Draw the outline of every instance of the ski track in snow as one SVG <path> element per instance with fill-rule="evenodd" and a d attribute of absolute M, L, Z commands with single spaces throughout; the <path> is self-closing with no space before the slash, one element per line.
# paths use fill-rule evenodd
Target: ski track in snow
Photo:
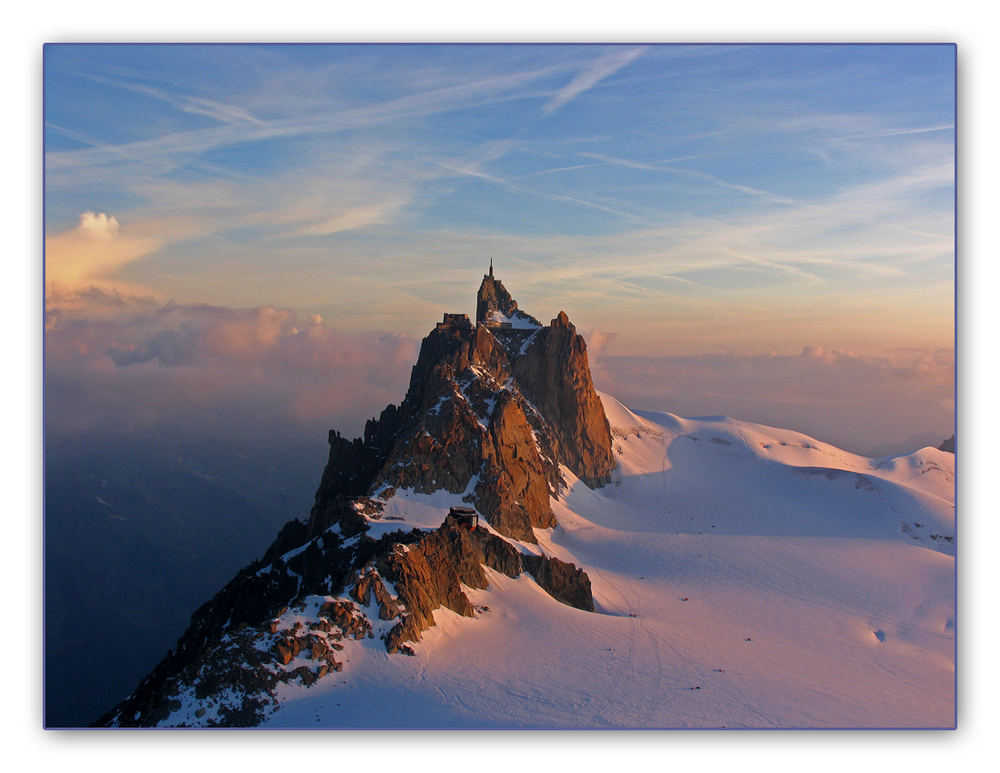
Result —
<path fill-rule="evenodd" d="M 954 724 L 954 456 L 930 448 L 899 458 L 869 460 L 793 432 L 720 417 L 685 419 L 664 413 L 633 412 L 603 394 L 619 466 L 606 487 L 591 491 L 563 468 L 567 486 L 552 503 L 559 527 L 535 531 L 541 550 L 588 571 L 597 611 L 589 614 L 555 602 L 526 574 L 514 579 L 487 569 L 490 587 L 466 592 L 480 612 L 468 619 L 447 610 L 434 611 L 436 623 L 414 647 L 416 656 L 386 655 L 378 641 L 349 643 L 345 671 L 308 687 L 285 687 L 282 706 L 264 724 L 281 727 L 949 727 Z M 372 527 L 375 536 L 388 528 L 434 528 L 462 495 L 398 492 L 385 509 L 395 520 Z"/>

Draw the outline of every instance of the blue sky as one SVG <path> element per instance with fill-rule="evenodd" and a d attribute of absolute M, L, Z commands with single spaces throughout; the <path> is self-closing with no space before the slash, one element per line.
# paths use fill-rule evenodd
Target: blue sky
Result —
<path fill-rule="evenodd" d="M 563 307 L 601 329 L 620 319 L 619 344 L 630 352 L 666 353 L 667 326 L 650 325 L 650 316 L 704 322 L 701 333 L 687 333 L 674 345 L 686 351 L 794 349 L 810 343 L 870 349 L 875 342 L 850 318 L 882 310 L 878 320 L 905 319 L 919 332 L 882 330 L 878 338 L 907 346 L 936 328 L 935 343 L 950 341 L 953 221 L 954 49 L 950 46 L 412 46 L 49 46 L 45 52 L 47 235 L 68 232 L 83 212 L 105 213 L 119 224 L 118 236 L 143 237 L 114 266 L 90 277 L 180 300 L 247 306 L 274 304 L 322 314 L 342 327 L 423 328 L 459 294 L 472 292 L 489 255 L 522 303 L 545 315 Z M 824 341 L 809 323 L 797 339 L 787 326 L 810 309 L 835 331 Z M 751 328 L 737 335 L 725 331 L 741 316 Z M 919 304 L 922 320 L 906 309 Z"/>
<path fill-rule="evenodd" d="M 250 383 L 233 368 L 271 368 L 275 381 L 246 399 L 256 406 L 275 399 L 294 364 L 304 386 L 286 408 L 300 421 L 344 420 L 376 411 L 403 388 L 415 342 L 447 311 L 474 311 L 474 293 L 490 258 L 521 306 L 545 321 L 564 309 L 589 339 L 597 384 L 639 406 L 719 413 L 796 428 L 859 449 L 922 431 L 953 432 L 955 48 L 949 45 L 555 45 L 215 46 L 51 45 L 45 48 L 46 285 L 51 361 L 61 356 L 70 392 L 83 355 L 105 394 L 141 371 L 212 359 L 216 385 Z M 325 375 L 339 363 L 367 376 L 331 392 Z M 146 373 L 128 398 L 140 406 L 149 383 L 169 383 L 164 371 Z M 163 390 L 192 403 L 204 379 Z M 125 398 L 109 401 L 112 416 Z"/>

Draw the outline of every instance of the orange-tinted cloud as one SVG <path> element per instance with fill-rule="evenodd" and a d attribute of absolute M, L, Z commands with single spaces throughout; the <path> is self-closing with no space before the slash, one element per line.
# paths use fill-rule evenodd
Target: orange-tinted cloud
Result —
<path fill-rule="evenodd" d="M 91 286 L 110 287 L 114 284 L 123 288 L 122 282 L 112 282 L 115 273 L 126 265 L 159 249 L 163 243 L 162 238 L 122 227 L 114 216 L 87 211 L 79 215 L 77 226 L 45 239 L 46 286 L 47 292 L 65 293 Z"/>

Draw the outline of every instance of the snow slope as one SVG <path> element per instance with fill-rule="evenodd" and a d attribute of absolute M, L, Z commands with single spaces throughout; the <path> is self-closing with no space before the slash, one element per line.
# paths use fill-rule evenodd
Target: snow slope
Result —
<path fill-rule="evenodd" d="M 610 485 L 591 491 L 564 469 L 568 486 L 552 504 L 560 527 L 535 531 L 541 550 L 586 569 L 592 582 L 597 613 L 584 612 L 555 602 L 526 573 L 515 580 L 488 569 L 490 588 L 466 591 L 480 612 L 472 619 L 441 609 L 412 656 L 387 655 L 379 638 L 344 642 L 345 669 L 308 687 L 282 685 L 281 706 L 265 724 L 283 727 L 951 727 L 955 704 L 954 455 L 928 448 L 906 457 L 873 460 L 851 454 L 800 434 L 720 417 L 685 419 L 666 413 L 633 413 L 609 396 L 601 396 L 613 431 L 619 467 Z M 461 496 L 398 492 L 386 508 L 393 525 L 433 526 Z"/>

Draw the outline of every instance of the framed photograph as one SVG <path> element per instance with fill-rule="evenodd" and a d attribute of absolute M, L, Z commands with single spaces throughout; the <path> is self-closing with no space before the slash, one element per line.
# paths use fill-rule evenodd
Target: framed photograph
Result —
<path fill-rule="evenodd" d="M 949 44 L 644 44 L 48 44 L 44 50 L 45 727 L 52 728 L 545 729 L 954 728 L 956 723 L 955 305 L 956 46 Z"/>

